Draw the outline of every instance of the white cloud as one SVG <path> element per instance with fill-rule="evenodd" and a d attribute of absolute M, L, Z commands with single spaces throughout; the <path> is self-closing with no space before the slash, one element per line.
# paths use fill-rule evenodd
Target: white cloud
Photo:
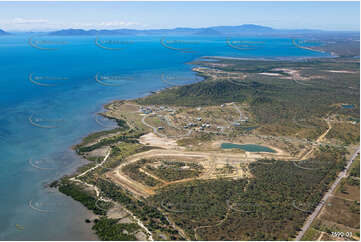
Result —
<path fill-rule="evenodd" d="M 73 28 L 94 29 L 106 29 L 129 28 L 143 27 L 147 26 L 136 22 L 126 21 L 114 21 L 92 22 L 82 22 L 66 23 L 52 22 L 46 19 L 25 19 L 20 17 L 12 19 L 4 20 L 0 20 L 0 28 L 7 30 L 24 31 L 35 31 L 52 30 L 56 30 L 68 28 Z"/>
<path fill-rule="evenodd" d="M 10 23 L 15 24 L 35 24 L 44 23 L 48 23 L 48 20 L 44 19 L 27 19 L 19 18 L 15 18 L 11 20 L 10 19 Z"/>

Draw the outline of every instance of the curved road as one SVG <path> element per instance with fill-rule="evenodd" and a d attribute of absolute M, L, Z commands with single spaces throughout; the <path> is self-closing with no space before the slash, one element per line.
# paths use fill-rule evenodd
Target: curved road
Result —
<path fill-rule="evenodd" d="M 242 113 L 238 106 L 234 103 L 233 104 L 234 108 L 236 109 L 240 116 L 239 120 L 242 120 Z"/>
<path fill-rule="evenodd" d="M 327 122 L 328 128 L 323 134 L 322 134 L 317 138 L 316 142 L 320 143 L 329 132 L 332 128 L 332 126 L 329 120 L 327 119 L 325 119 L 326 124 Z M 310 150 L 302 156 L 301 155 L 300 160 L 304 160 L 308 159 L 309 155 L 312 153 L 315 147 L 313 145 Z"/>
<path fill-rule="evenodd" d="M 152 129 L 155 134 L 161 137 L 172 138 L 179 138 L 189 136 L 192 132 L 191 128 L 187 133 L 183 135 L 173 136 L 168 136 L 164 134 L 159 133 L 157 128 L 152 126 L 153 125 L 148 124 L 145 120 L 146 116 L 147 117 L 151 115 L 147 115 L 143 116 L 143 117 L 141 121 L 144 125 Z M 169 125 L 169 120 L 165 119 L 168 125 L 169 126 L 173 128 L 174 128 L 178 129 L 177 128 L 171 125 Z"/>
<path fill-rule="evenodd" d="M 96 194 L 96 197 L 98 197 L 98 200 L 96 201 L 113 202 L 111 199 L 108 199 L 101 196 L 101 194 L 100 190 L 97 186 L 83 182 L 84 181 L 77 179 L 85 175 L 89 172 L 103 165 L 111 154 L 111 149 L 109 149 L 109 150 L 102 162 L 93 167 L 74 177 L 69 180 L 73 181 L 78 182 L 95 190 Z M 148 230 L 148 229 L 134 214 L 123 206 L 122 207 L 127 213 L 131 215 L 138 225 L 145 230 L 149 237 L 148 237 L 150 241 L 154 241 L 152 232 Z"/>

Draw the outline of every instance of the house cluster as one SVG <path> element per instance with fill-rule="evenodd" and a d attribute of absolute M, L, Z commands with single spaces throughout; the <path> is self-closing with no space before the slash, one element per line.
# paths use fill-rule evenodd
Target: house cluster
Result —
<path fill-rule="evenodd" d="M 192 127 L 196 127 L 198 125 L 195 123 L 191 122 L 185 125 L 184 126 L 185 129 Z"/>
<path fill-rule="evenodd" d="M 141 106 L 140 108 L 140 112 L 144 113 L 145 114 L 149 114 L 153 112 L 166 111 L 170 112 L 171 114 L 175 114 L 175 110 L 174 109 L 163 106 L 159 106 L 158 108 L 156 107 L 145 107 Z"/>
<path fill-rule="evenodd" d="M 244 117 L 239 120 L 241 123 L 248 122 L 248 117 Z"/>
<path fill-rule="evenodd" d="M 203 123 L 199 129 L 200 130 L 204 130 L 206 128 L 210 128 L 211 126 L 211 125 L 207 123 Z"/>
<path fill-rule="evenodd" d="M 201 122 L 202 120 L 202 118 L 201 117 L 197 117 L 195 120 L 195 122 L 190 122 L 182 127 L 185 129 L 186 129 L 194 127 L 200 126 L 198 130 L 204 130 L 205 128 L 209 128 L 212 126 L 208 123 L 205 123 L 197 124 L 197 122 Z"/>
<path fill-rule="evenodd" d="M 148 107 L 140 107 L 140 112 L 144 113 L 145 114 L 149 114 L 153 112 L 152 108 Z"/>
<path fill-rule="evenodd" d="M 239 120 L 240 121 L 234 122 L 232 124 L 232 126 L 236 127 L 240 127 L 242 123 L 244 123 L 248 122 L 248 117 L 244 117 Z"/>
<path fill-rule="evenodd" d="M 159 111 L 166 111 L 172 113 L 176 112 L 175 111 L 174 109 L 166 107 L 167 106 L 158 106 L 160 107 L 156 110 Z"/>

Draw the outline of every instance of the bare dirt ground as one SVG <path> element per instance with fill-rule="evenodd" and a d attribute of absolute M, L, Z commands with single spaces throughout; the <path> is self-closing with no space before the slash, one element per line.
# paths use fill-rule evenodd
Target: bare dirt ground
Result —
<path fill-rule="evenodd" d="M 144 145 L 154 146 L 163 148 L 168 149 L 184 149 L 183 147 L 179 147 L 175 139 L 173 139 L 165 137 L 160 137 L 156 135 L 153 133 L 149 133 L 140 137 L 139 142 Z"/>
<path fill-rule="evenodd" d="M 247 152 L 241 153 L 237 152 L 209 151 L 205 152 L 195 151 L 182 151 L 178 149 L 171 149 L 155 149 L 130 156 L 127 160 L 112 171 L 106 174 L 106 176 L 116 183 L 122 186 L 137 196 L 146 197 L 155 194 L 158 189 L 172 184 L 188 182 L 197 179 L 216 179 L 220 177 L 237 179 L 238 178 L 244 178 L 247 174 L 242 170 L 241 163 L 249 164 L 249 163 L 261 158 L 274 158 L 287 160 L 291 157 L 281 150 L 276 148 L 277 153 L 255 153 Z M 165 158 L 163 157 L 179 159 L 188 159 L 192 158 L 193 162 L 197 162 L 204 167 L 204 170 L 200 176 L 196 178 L 188 178 L 170 182 L 167 182 L 157 177 L 155 179 L 162 182 L 160 186 L 150 187 L 132 179 L 125 174 L 122 170 L 124 167 L 141 159 L 154 159 Z M 218 172 L 227 165 L 233 167 L 233 172 L 229 173 Z M 154 178 L 154 174 L 150 175 Z"/>
<path fill-rule="evenodd" d="M 272 73 L 262 72 L 264 73 L 260 73 L 258 74 L 269 76 L 281 76 L 281 74 L 277 73 Z"/>
<path fill-rule="evenodd" d="M 288 79 L 298 81 L 305 81 L 318 78 L 324 79 L 325 77 L 317 75 L 312 76 L 308 77 L 303 76 L 300 74 L 300 70 L 284 68 L 276 68 L 272 70 L 279 71 L 281 71 L 291 76 L 281 77 L 283 79 Z"/>
<path fill-rule="evenodd" d="M 261 137 L 251 136 L 236 137 L 231 140 L 219 137 L 219 140 L 205 140 L 200 142 L 195 139 L 192 145 L 192 149 L 178 145 L 177 141 L 184 137 L 183 133 L 187 132 L 187 138 L 194 139 L 196 134 L 204 133 L 225 134 L 224 129 L 233 130 L 232 123 L 245 118 L 252 119 L 252 116 L 246 111 L 244 106 L 233 103 L 225 103 L 224 105 L 216 106 L 192 108 L 185 108 L 162 106 L 153 106 L 141 107 L 133 104 L 123 103 L 115 103 L 112 107 L 113 115 L 121 115 L 126 119 L 128 123 L 137 120 L 137 124 L 142 124 L 149 127 L 152 132 L 147 133 L 138 139 L 141 144 L 160 148 L 132 155 L 124 162 L 112 171 L 104 174 L 114 182 L 120 185 L 130 192 L 136 197 L 147 197 L 156 193 L 158 189 L 177 183 L 183 183 L 198 179 L 216 179 L 221 177 L 225 178 L 234 179 L 249 177 L 251 174 L 244 169 L 251 163 L 262 158 L 288 160 L 296 159 L 283 149 L 287 148 L 279 142 L 274 140 L 269 142 Z M 141 159 L 153 160 L 168 158 L 175 161 L 180 161 L 191 160 L 204 168 L 199 176 L 172 181 L 166 181 L 155 175 L 149 173 L 147 169 L 139 168 L 139 172 L 158 181 L 160 184 L 151 187 L 133 179 L 126 175 L 122 170 L 124 167 Z M 275 153 L 263 152 L 247 152 L 235 149 L 229 150 L 222 150 L 220 146 L 224 142 L 229 142 L 243 144 L 257 144 L 266 146 L 276 151 Z M 170 128 L 176 131 L 176 135 L 169 136 Z M 161 123 L 157 123 L 150 117 L 158 117 Z M 127 115 L 123 110 L 130 110 L 133 112 Z M 144 113 L 144 110 L 150 110 L 150 113 Z M 218 130 L 220 124 L 223 128 Z M 149 120 L 143 120 L 149 116 Z M 158 126 L 162 126 L 161 131 Z M 193 124 L 185 127 L 188 124 Z"/>
<path fill-rule="evenodd" d="M 106 156 L 108 149 L 109 151 L 109 146 L 106 146 L 99 148 L 92 151 L 87 154 L 88 157 L 99 157 Z"/>
<path fill-rule="evenodd" d="M 225 129 L 233 130 L 232 123 L 247 117 L 251 120 L 247 124 L 251 122 L 252 117 L 241 104 L 228 103 L 218 106 L 191 108 L 185 108 L 162 106 L 151 106 L 143 107 L 126 103 L 115 103 L 112 107 L 113 116 L 121 116 L 126 119 L 127 123 L 132 123 L 149 127 L 150 132 L 138 138 L 141 144 L 161 148 L 135 154 L 129 157 L 111 172 L 107 172 L 105 176 L 130 192 L 137 198 L 146 197 L 156 194 L 159 189 L 177 183 L 185 183 L 197 179 L 205 180 L 221 178 L 238 179 L 253 176 L 248 169 L 249 164 L 259 159 L 297 160 L 296 156 L 291 156 L 287 144 L 275 138 L 267 138 L 255 135 L 237 136 L 230 138 L 225 138 Z M 148 186 L 137 180 L 131 178 L 123 172 L 123 168 L 142 159 L 156 161 L 166 158 L 176 161 L 184 161 L 189 160 L 202 166 L 202 170 L 198 176 L 171 181 L 167 181 L 146 170 L 144 164 L 138 171 L 158 181 L 156 186 Z M 268 147 L 276 151 L 275 153 L 263 152 L 248 152 L 237 149 L 223 150 L 220 146 L 225 142 L 240 144 L 255 144 Z M 214 133 L 219 139 L 197 141 L 196 135 L 202 133 Z M 187 132 L 191 145 L 181 146 L 176 142 L 184 138 L 181 134 Z M 302 79 L 297 70 L 283 69 L 294 78 Z M 306 147 L 300 158 L 304 159 L 312 154 L 313 148 Z M 330 123 L 326 120 L 330 128 L 318 138 L 316 142 L 321 142 L 331 128 Z M 151 117 L 158 117 L 162 124 L 155 123 Z M 169 135 L 170 128 L 175 129 L 175 134 Z M 294 142 L 285 138 L 288 144 Z M 222 125 L 222 129 L 217 131 L 219 125 Z M 150 113 L 144 113 L 144 110 L 150 110 Z M 133 111 L 128 114 L 124 110 Z M 149 116 L 149 120 L 143 120 Z M 190 123 L 194 125 L 184 126 Z M 162 130 L 157 126 L 162 126 Z"/>
<path fill-rule="evenodd" d="M 120 219 L 118 218 L 123 218 L 129 216 L 129 214 L 125 211 L 121 205 L 114 203 L 113 202 L 113 207 L 107 211 L 107 215 L 109 218 Z"/>
<path fill-rule="evenodd" d="M 326 122 L 328 126 L 328 129 L 317 138 L 316 142 L 321 142 L 329 132 L 332 128 L 330 121 L 327 119 L 325 119 Z M 313 145 L 309 151 L 304 150 L 306 151 L 300 156 L 300 160 L 305 160 L 309 158 L 313 152 L 315 148 Z"/>

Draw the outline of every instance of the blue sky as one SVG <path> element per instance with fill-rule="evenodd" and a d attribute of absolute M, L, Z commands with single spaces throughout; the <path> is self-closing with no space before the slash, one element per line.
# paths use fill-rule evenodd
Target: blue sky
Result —
<path fill-rule="evenodd" d="M 223 25 L 257 24 L 284 29 L 301 29 L 348 30 L 359 31 L 360 25 L 360 2 L 355 2 L 0 2 L 0 28 L 8 31 L 50 30 L 67 28 L 104 29 L 130 28 L 137 29 L 188 27 L 205 27 Z"/>

